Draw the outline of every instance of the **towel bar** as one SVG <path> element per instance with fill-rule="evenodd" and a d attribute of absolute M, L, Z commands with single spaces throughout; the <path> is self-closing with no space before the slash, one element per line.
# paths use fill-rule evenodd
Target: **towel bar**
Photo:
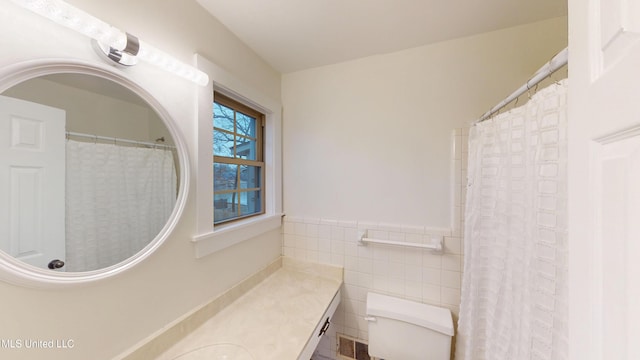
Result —
<path fill-rule="evenodd" d="M 443 253 L 443 237 L 432 237 L 430 244 L 425 244 L 406 242 L 386 240 L 375 239 L 367 237 L 367 230 L 360 232 L 359 241 L 359 245 L 367 245 L 368 243 L 398 246 L 417 248 L 430 250 L 435 253 Z"/>

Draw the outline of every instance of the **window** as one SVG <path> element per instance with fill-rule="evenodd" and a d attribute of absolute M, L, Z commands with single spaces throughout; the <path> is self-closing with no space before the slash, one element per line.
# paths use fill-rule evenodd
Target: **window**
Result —
<path fill-rule="evenodd" d="M 252 239 L 271 241 L 276 237 L 263 236 L 280 228 L 282 223 L 282 105 L 279 101 L 260 91 L 200 55 L 196 55 L 197 66 L 212 78 L 212 86 L 199 88 L 198 95 L 197 147 L 194 155 L 196 199 L 196 232 L 192 239 L 196 258 L 202 258 L 239 243 Z M 259 186 L 249 189 L 246 172 L 238 181 L 238 171 L 235 167 L 237 190 L 232 179 L 223 180 L 217 185 L 214 176 L 214 164 L 229 165 L 238 165 L 255 166 L 262 169 L 253 175 L 260 176 Z M 261 143 L 254 148 L 261 151 L 261 160 L 253 160 L 256 164 L 235 164 L 229 161 L 237 158 L 238 147 L 236 139 L 253 140 Z M 227 134 L 216 145 L 221 154 L 214 154 L 213 117 L 214 111 L 220 112 L 221 117 L 223 109 L 228 112 L 228 119 L 219 118 L 223 123 L 217 125 L 215 130 Z M 246 116 L 258 120 L 254 135 L 250 132 L 243 134 L 242 129 L 239 134 L 235 123 L 239 113 L 242 120 Z M 249 198 L 242 198 L 242 193 L 259 195 L 259 201 L 250 204 Z M 214 217 L 216 197 L 226 199 L 226 206 L 220 200 L 217 205 L 222 208 Z M 260 208 L 252 214 L 249 209 L 259 204 Z M 250 189 L 258 189 L 258 193 L 250 193 Z M 222 216 L 231 214 L 238 217 L 233 218 Z M 225 96 L 236 101 L 227 102 Z M 223 184 L 232 189 L 222 189 Z M 187 177 L 191 172 L 186 170 Z M 219 190 L 216 195 L 213 190 Z"/>
<path fill-rule="evenodd" d="M 214 225 L 265 213 L 264 186 L 265 172 L 263 137 L 264 115 L 257 111 L 214 91 L 213 118 L 213 137 Z"/>

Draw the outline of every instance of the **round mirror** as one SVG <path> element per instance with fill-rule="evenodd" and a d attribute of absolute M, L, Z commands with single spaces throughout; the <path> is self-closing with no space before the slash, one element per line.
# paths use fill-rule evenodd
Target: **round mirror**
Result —
<path fill-rule="evenodd" d="M 30 285 L 76 284 L 108 277 L 131 267 L 149 255 L 162 243 L 174 226 L 186 200 L 186 150 L 167 113 L 154 98 L 140 87 L 109 68 L 81 62 L 56 62 L 43 61 L 19 64 L 0 71 L 0 132 L 5 138 L 0 144 L 0 268 L 4 268 L 0 277 L 11 282 Z"/>

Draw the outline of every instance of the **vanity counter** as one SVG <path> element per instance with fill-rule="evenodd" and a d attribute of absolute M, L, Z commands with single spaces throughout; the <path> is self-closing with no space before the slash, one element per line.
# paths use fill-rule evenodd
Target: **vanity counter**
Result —
<path fill-rule="evenodd" d="M 282 267 L 214 316 L 159 356 L 155 360 L 192 360 L 205 359 L 204 349 L 234 347 L 256 360 L 297 360 L 310 340 L 317 337 L 316 328 L 324 323 L 325 314 L 331 304 L 335 305 L 342 282 L 342 268 L 302 262 L 284 258 Z M 202 353 L 202 357 L 198 357 L 198 353 Z"/>

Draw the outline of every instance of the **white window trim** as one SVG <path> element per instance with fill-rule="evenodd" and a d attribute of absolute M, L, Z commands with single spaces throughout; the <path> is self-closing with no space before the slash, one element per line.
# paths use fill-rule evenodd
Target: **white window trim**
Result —
<path fill-rule="evenodd" d="M 197 259 L 280 227 L 282 214 L 282 133 L 281 104 L 240 80 L 220 67 L 196 53 L 197 67 L 209 75 L 212 83 L 199 89 L 198 102 L 197 146 L 195 156 L 197 219 L 197 235 L 192 238 Z M 265 114 L 264 143 L 265 178 L 265 214 L 237 221 L 227 224 L 213 226 L 213 177 L 212 130 L 213 96 L 214 90 L 247 105 Z"/>

